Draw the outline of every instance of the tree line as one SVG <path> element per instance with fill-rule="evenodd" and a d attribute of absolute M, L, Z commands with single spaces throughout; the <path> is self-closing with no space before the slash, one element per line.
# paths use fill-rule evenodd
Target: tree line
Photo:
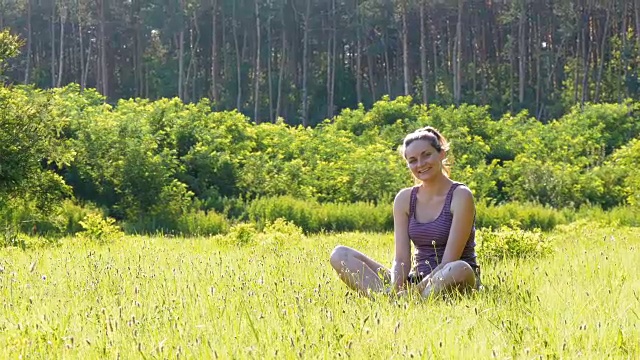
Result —
<path fill-rule="evenodd" d="M 544 124 L 523 111 L 493 119 L 486 107 L 465 104 L 458 107 L 425 106 L 413 103 L 412 97 L 385 98 L 369 108 L 348 109 L 314 127 L 290 126 L 281 121 L 257 124 L 237 111 L 212 111 L 208 98 L 188 105 L 176 98 L 155 100 L 139 99 L 119 100 L 116 106 L 104 103 L 105 98 L 94 89 L 82 90 L 75 84 L 45 91 L 26 86 L 0 87 L 0 224 L 36 225 L 42 231 L 52 226 L 69 230 L 89 209 L 97 207 L 135 232 L 171 231 L 197 233 L 208 227 L 217 233 L 228 220 L 262 223 L 282 216 L 309 231 L 359 229 L 382 231 L 392 224 L 390 206 L 398 189 L 414 184 L 398 147 L 406 133 L 429 124 L 442 131 L 450 140 L 449 162 L 453 164 L 451 177 L 468 185 L 483 208 L 497 204 L 522 203 L 581 211 L 585 208 L 622 209 L 637 223 L 640 200 L 640 172 L 636 171 L 640 156 L 640 102 L 626 101 L 622 104 L 587 104 L 582 108 L 576 106 L 560 118 Z M 511 220 L 527 220 L 529 212 L 522 205 Z"/>
<path fill-rule="evenodd" d="M 33 84 L 41 88 L 59 87 L 74 82 L 85 88 L 96 88 L 110 103 L 122 98 L 142 97 L 152 99 L 175 96 L 188 103 L 209 97 L 215 110 L 238 109 L 258 122 L 274 122 L 281 116 L 290 124 L 314 125 L 362 102 L 368 108 L 384 95 L 410 95 L 424 105 L 472 104 L 490 105 L 494 115 L 525 110 L 542 121 L 560 116 L 574 104 L 590 102 L 621 102 L 626 98 L 638 99 L 638 64 L 640 60 L 640 3 L 629 0 L 303 0 L 1 0 L 0 5 L 0 29 L 7 28 L 25 40 L 20 56 L 10 61 L 4 82 Z"/>

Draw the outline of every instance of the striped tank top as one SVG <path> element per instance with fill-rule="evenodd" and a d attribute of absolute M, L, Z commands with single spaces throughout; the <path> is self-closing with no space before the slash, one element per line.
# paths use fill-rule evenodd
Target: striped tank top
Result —
<path fill-rule="evenodd" d="M 440 214 L 435 220 L 425 223 L 418 222 L 415 215 L 417 198 L 418 186 L 414 187 L 411 192 L 409 217 L 408 234 L 416 249 L 415 257 L 417 269 L 417 276 L 422 277 L 428 275 L 440 262 L 444 254 L 452 224 L 453 216 L 451 212 L 451 203 L 454 190 L 462 183 L 453 183 L 447 194 L 445 202 Z M 474 224 L 461 256 L 461 260 L 465 261 L 475 270 L 478 266 L 476 262 L 475 243 L 475 224 Z"/>

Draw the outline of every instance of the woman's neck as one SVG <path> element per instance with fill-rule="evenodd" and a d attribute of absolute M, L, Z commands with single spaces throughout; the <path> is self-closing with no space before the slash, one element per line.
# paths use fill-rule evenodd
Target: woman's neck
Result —
<path fill-rule="evenodd" d="M 422 188 L 421 192 L 428 197 L 438 196 L 448 191 L 452 183 L 452 182 L 448 177 L 442 174 L 428 181 L 423 181 L 420 187 Z"/>

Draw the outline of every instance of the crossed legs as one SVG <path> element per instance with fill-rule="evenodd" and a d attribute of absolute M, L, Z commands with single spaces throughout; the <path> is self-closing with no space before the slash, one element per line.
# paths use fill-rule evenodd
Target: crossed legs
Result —
<path fill-rule="evenodd" d="M 360 293 L 367 294 L 371 291 L 374 292 L 380 292 L 384 290 L 384 281 L 390 281 L 390 271 L 382 265 L 371 259 L 357 250 L 344 246 L 337 246 L 331 254 L 330 263 L 337 272 L 340 278 L 352 289 L 359 291 Z"/>
<path fill-rule="evenodd" d="M 383 292 L 385 282 L 390 282 L 390 270 L 356 250 L 345 246 L 337 246 L 330 255 L 330 263 L 344 283 L 352 289 L 364 294 L 371 292 Z M 478 287 L 475 271 L 465 261 L 459 260 L 447 264 L 424 279 L 416 286 L 416 290 L 425 298 L 442 292 L 452 290 L 465 291 Z"/>

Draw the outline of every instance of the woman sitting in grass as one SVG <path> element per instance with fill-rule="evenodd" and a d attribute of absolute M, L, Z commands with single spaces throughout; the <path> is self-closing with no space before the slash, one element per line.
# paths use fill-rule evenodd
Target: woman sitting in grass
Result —
<path fill-rule="evenodd" d="M 394 223 L 395 255 L 391 271 L 353 248 L 338 245 L 331 254 L 330 262 L 341 278 L 348 286 L 365 294 L 388 291 L 402 295 L 409 291 L 415 291 L 425 297 L 448 290 L 456 289 L 461 291 L 480 288 L 479 266 L 476 261 L 475 246 L 475 208 L 472 192 L 464 185 L 448 178 L 449 170 L 446 166 L 448 146 L 447 140 L 433 127 L 425 127 L 405 136 L 401 151 L 413 175 L 421 184 L 400 190 L 395 198 L 393 208 Z M 416 266 L 411 270 L 411 246 L 410 241 L 414 241 Z M 390 281 L 391 287 L 386 286 Z"/>

